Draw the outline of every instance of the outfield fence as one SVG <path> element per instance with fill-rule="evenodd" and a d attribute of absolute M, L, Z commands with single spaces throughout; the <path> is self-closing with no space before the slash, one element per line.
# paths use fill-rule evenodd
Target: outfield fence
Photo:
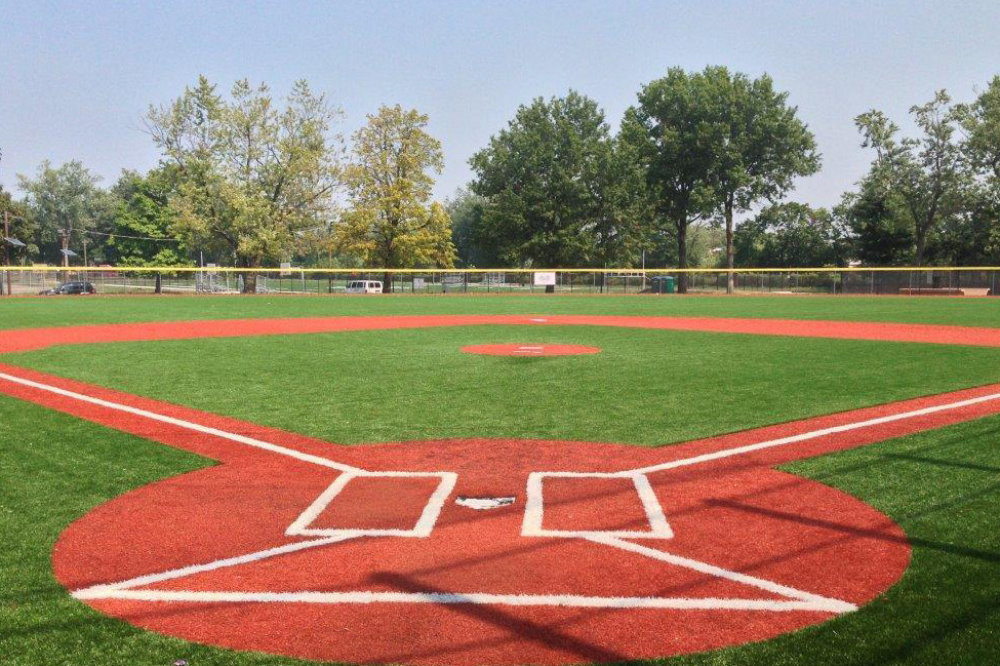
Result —
<path fill-rule="evenodd" d="M 34 295 L 70 281 L 89 282 L 98 294 L 237 294 L 252 291 L 262 294 L 345 294 L 349 283 L 361 280 L 382 282 L 386 292 L 411 294 L 562 293 L 603 294 L 672 293 L 686 278 L 688 293 L 726 293 L 727 271 L 723 269 L 446 269 L 266 269 L 172 267 L 49 267 L 29 266 L 0 269 L 0 294 Z M 809 294 L 930 295 L 980 296 L 1000 294 L 1000 267 L 910 267 L 902 268 L 850 268 L 734 269 L 734 289 L 736 293 Z M 539 282 L 553 282 L 549 287 Z"/>

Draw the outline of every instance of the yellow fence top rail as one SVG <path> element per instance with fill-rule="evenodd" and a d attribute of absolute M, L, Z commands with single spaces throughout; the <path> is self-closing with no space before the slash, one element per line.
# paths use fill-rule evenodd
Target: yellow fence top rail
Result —
<path fill-rule="evenodd" d="M 699 274 L 725 274 L 731 271 L 726 268 L 649 268 L 645 269 L 633 268 L 464 268 L 442 269 L 420 268 L 278 268 L 270 267 L 264 268 L 173 266 L 140 267 L 134 266 L 71 266 L 67 268 L 59 266 L 0 266 L 0 271 L 29 272 L 86 272 L 149 273 L 259 273 L 293 275 L 308 274 L 336 274 L 340 275 L 381 274 L 421 274 L 504 273 L 527 274 L 538 272 L 577 273 L 590 273 L 638 277 L 642 275 Z M 805 267 L 783 268 L 733 268 L 732 273 L 825 273 L 918 272 L 1000 271 L 999 266 L 976 266 L 962 267 L 924 266 L 920 267 Z"/>

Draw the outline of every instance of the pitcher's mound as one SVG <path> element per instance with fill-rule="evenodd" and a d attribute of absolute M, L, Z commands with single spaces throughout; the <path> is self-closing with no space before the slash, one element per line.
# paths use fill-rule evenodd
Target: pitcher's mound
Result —
<path fill-rule="evenodd" d="M 486 345 L 474 345 L 462 347 L 461 351 L 465 353 L 498 356 L 556 356 L 590 354 L 600 353 L 600 348 L 579 345 L 559 344 L 488 344 Z"/>

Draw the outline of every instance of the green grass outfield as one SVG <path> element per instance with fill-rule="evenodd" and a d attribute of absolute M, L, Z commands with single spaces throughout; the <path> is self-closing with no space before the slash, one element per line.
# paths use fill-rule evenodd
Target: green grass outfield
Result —
<path fill-rule="evenodd" d="M 561 438 L 657 445 L 887 401 L 1000 381 L 1000 349 L 578 327 L 477 327 L 112 344 L 56 348 L 0 357 L 0 361 L 30 367 L 343 443 L 469 436 Z M 990 664 L 1000 650 L 1000 416 L 797 463 L 785 468 L 854 494 L 895 518 L 911 538 L 915 559 L 901 582 L 863 610 L 772 641 L 667 661 L 683 665 L 858 664 Z M 168 665 L 183 657 L 193 666 L 308 663 L 200 646 L 142 631 L 101 615 L 70 598 L 52 576 L 49 559 L 53 543 L 65 526 L 95 505 L 145 483 L 210 464 L 207 460 L 16 400 L 0 396 L 0 663 L 19 665 Z M 356 314 L 483 313 L 681 314 L 928 322 L 1000 327 L 1000 300 L 809 297 L 674 298 L 668 297 L 398 297 L 379 298 L 259 297 L 16 299 L 0 303 L 0 327 L 198 318 Z M 504 358 L 461 355 L 462 344 L 560 342 L 603 347 L 599 355 L 561 358 Z"/>
<path fill-rule="evenodd" d="M 315 296 L 271 295 L 241 296 L 143 296 L 27 297 L 0 298 L 0 329 L 123 322 L 256 317 L 292 317 L 356 315 L 551 313 L 555 314 L 655 315 L 853 320 L 1000 327 L 1000 298 L 857 296 L 735 296 L 619 295 L 410 295 L 403 294 L 375 296 Z"/>

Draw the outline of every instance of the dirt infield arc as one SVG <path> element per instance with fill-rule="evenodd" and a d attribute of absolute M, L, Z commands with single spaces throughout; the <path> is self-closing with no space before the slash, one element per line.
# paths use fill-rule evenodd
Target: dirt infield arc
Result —
<path fill-rule="evenodd" d="M 329 332 L 487 325 L 519 325 L 600 326 L 745 334 L 963 345 L 995 347 L 1000 345 L 1000 330 L 992 328 L 870 322 L 814 321 L 771 319 L 574 315 L 412 315 L 408 316 L 354 316 L 268 319 L 237 319 L 170 322 L 148 322 L 5 330 L 0 332 L 0 353 L 27 351 L 55 345 L 201 338 L 304 334 Z"/>
<path fill-rule="evenodd" d="M 309 658 L 365 663 L 460 664 L 561 664 L 665 656 L 760 640 L 851 612 L 889 587 L 904 573 L 911 552 L 904 534 L 890 519 L 856 499 L 821 484 L 774 470 L 774 465 L 1000 412 L 1000 384 L 928 397 L 655 449 L 598 443 L 509 440 L 453 440 L 346 447 L 9 365 L 0 365 L 0 392 L 218 460 L 223 464 L 145 486 L 100 506 L 65 530 L 52 556 L 56 576 L 79 600 L 145 628 L 205 643 Z M 136 325 L 17 332 L 0 340 L 0 348 L 144 338 Z M 152 326 L 148 339 L 240 334 L 241 323 L 197 322 Z M 247 327 L 244 334 L 272 334 L 333 329 L 331 320 L 262 320 Z M 596 323 L 534 317 L 458 318 L 430 325 Z M 515 502 L 482 511 L 455 502 L 457 498 L 515 497 Z M 344 329 L 413 327 L 419 323 L 351 318 Z M 961 330 L 938 326 L 938 340 L 904 326 L 895 335 L 954 342 Z M 613 317 L 598 324 L 674 328 L 658 320 Z M 837 337 L 856 337 L 863 331 L 843 329 Z"/>

